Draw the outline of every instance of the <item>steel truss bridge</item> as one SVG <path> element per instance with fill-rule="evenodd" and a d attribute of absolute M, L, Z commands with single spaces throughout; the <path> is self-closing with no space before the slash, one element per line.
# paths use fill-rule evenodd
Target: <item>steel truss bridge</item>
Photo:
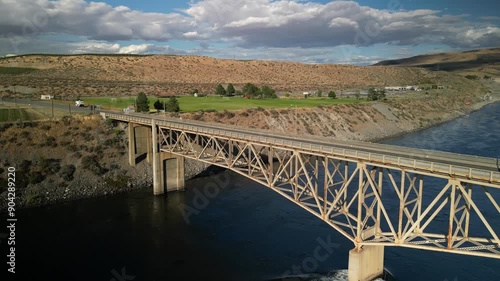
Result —
<path fill-rule="evenodd" d="M 157 119 L 143 115 L 104 113 L 105 117 L 149 127 L 152 133 L 152 155 L 164 152 L 184 158 L 193 159 L 232 170 L 273 190 L 322 220 L 354 243 L 356 252 L 370 246 L 396 246 L 500 259 L 500 173 L 497 159 L 362 142 L 342 142 L 313 137 L 301 140 L 288 136 L 273 133 L 177 119 Z M 349 280 L 370 280 L 363 277 L 351 278 L 351 260 L 349 270 Z"/>

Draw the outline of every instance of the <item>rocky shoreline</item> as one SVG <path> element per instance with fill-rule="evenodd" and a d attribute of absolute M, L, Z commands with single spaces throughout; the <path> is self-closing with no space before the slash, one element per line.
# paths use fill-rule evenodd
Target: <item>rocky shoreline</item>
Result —
<path fill-rule="evenodd" d="M 48 182 L 41 182 L 38 186 L 29 188 L 23 188 L 16 192 L 16 197 L 18 200 L 16 203 L 17 209 L 38 207 L 48 205 L 102 196 L 106 196 L 141 189 L 152 189 L 152 178 L 151 169 L 147 163 L 142 162 L 135 167 L 144 171 L 143 175 L 133 178 L 129 178 L 125 181 L 108 181 L 109 177 L 100 178 L 96 177 L 77 176 L 71 183 L 64 187 L 58 186 Z M 208 165 L 192 160 L 185 160 L 186 180 L 193 178 L 207 171 Z M 6 210 L 7 206 L 7 200 L 0 201 L 0 213 Z"/>
<path fill-rule="evenodd" d="M 7 172 L 9 167 L 15 168 L 16 188 L 15 192 L 16 202 L 16 209 L 35 207 L 100 196 L 110 195 L 145 188 L 152 188 L 152 167 L 146 161 L 142 161 L 133 167 L 129 166 L 126 151 L 127 138 L 125 134 L 126 128 L 125 123 L 117 123 L 115 127 L 108 124 L 98 116 L 84 117 L 76 116 L 64 121 L 50 121 L 38 123 L 0 124 L 0 130 L 2 137 L 0 141 L 5 150 L 0 151 L 0 193 L 2 198 L 8 198 L 7 181 Z M 185 164 L 185 178 L 189 179 L 203 173 L 208 168 L 207 164 L 197 161 L 186 159 Z M 7 205 L 7 200 L 0 200 L 0 213 L 6 211 Z M 21 150 L 24 145 L 29 148 Z"/>

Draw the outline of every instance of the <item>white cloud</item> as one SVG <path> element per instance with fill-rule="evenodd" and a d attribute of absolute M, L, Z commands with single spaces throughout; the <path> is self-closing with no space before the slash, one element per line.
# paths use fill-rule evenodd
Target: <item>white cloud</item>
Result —
<path fill-rule="evenodd" d="M 379 44 L 406 46 L 425 44 L 443 44 L 456 49 L 500 46 L 500 28 L 492 21 L 498 17 L 486 17 L 472 22 L 465 16 L 444 14 L 439 11 L 424 9 L 406 11 L 397 6 L 386 9 L 376 9 L 361 5 L 354 1 L 332 1 L 325 4 L 301 0 L 190 0 L 190 8 L 181 11 L 168 13 L 146 13 L 123 6 L 114 7 L 102 2 L 89 2 L 82 0 L 0 0 L 0 50 L 7 52 L 40 52 L 44 51 L 133 53 L 178 52 L 157 43 L 172 40 L 197 42 L 202 48 L 198 50 L 183 50 L 190 53 L 214 51 L 216 46 L 221 42 L 232 46 L 219 49 L 219 54 L 231 50 L 239 50 L 238 56 L 260 52 L 260 57 L 267 58 L 271 54 L 279 58 L 284 57 L 292 60 L 302 60 L 298 56 L 318 61 L 330 59 L 321 52 L 341 46 L 371 46 Z M 68 35 L 83 41 L 83 43 L 51 42 L 42 38 L 54 35 Z M 355 57 L 359 60 L 368 61 L 372 58 L 362 58 L 362 54 L 350 52 L 343 57 Z M 122 41 L 131 41 L 135 44 L 128 45 Z M 294 55 L 286 57 L 287 52 Z"/>
<path fill-rule="evenodd" d="M 98 42 L 82 42 L 84 43 L 79 43 L 71 44 L 76 48 L 70 51 L 73 53 L 118 53 L 120 50 L 120 45 L 118 44 L 113 44 Z"/>
<path fill-rule="evenodd" d="M 32 36 L 45 33 L 67 34 L 87 37 L 92 40 L 142 40 L 165 41 L 179 37 L 190 29 L 194 23 L 192 18 L 176 13 L 163 14 L 159 13 L 146 13 L 132 10 L 123 6 L 113 7 L 105 3 L 89 2 L 81 0 L 61 0 L 57 1 L 39 0 L 35 1 L 29 0 L 0 0 L 0 35 L 13 35 Z"/>
<path fill-rule="evenodd" d="M 332 19 L 330 22 L 329 27 L 333 28 L 337 28 L 345 26 L 351 26 L 351 27 L 356 29 L 359 28 L 359 24 L 356 22 L 350 19 L 341 17 L 339 17 Z"/>
<path fill-rule="evenodd" d="M 220 0 L 204 0 L 195 2 L 185 12 L 196 20 L 197 26 L 207 28 L 211 33 L 213 38 L 224 38 L 229 41 L 236 42 L 238 46 L 250 48 L 257 47 L 302 47 L 306 48 L 330 46 L 349 45 L 367 46 L 382 43 L 389 43 L 397 45 L 409 45 L 425 43 L 447 43 L 457 47 L 468 47 L 478 45 L 482 47 L 500 45 L 498 38 L 500 33 L 497 29 L 486 33 L 480 32 L 485 28 L 479 23 L 466 22 L 465 16 L 441 15 L 439 11 L 424 9 L 410 11 L 383 9 L 376 9 L 361 5 L 353 1 L 334 1 L 324 4 L 303 1 L 239 0 L 232 1 Z M 482 36 L 475 38 L 474 42 L 457 40 L 455 38 L 466 37 L 469 30 Z"/>
<path fill-rule="evenodd" d="M 163 46 L 151 44 L 142 44 L 130 45 L 122 46 L 118 44 L 112 44 L 100 42 L 95 42 L 90 41 L 86 42 L 74 43 L 70 44 L 71 53 L 77 54 L 86 53 L 105 53 L 128 54 L 152 54 L 156 53 L 165 54 L 183 54 L 187 52 L 179 50 L 174 49 L 168 46 Z"/>
<path fill-rule="evenodd" d="M 187 32 L 182 35 L 186 38 L 197 38 L 199 35 L 197 31 L 189 31 L 191 32 Z"/>

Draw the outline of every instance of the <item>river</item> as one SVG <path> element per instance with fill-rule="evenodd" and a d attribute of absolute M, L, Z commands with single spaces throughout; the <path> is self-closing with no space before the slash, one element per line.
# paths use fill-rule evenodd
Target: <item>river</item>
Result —
<path fill-rule="evenodd" d="M 320 280 L 344 280 L 348 261 L 348 252 L 354 245 L 323 222 L 267 188 L 232 172 L 227 171 L 208 177 L 201 177 L 187 181 L 185 191 L 171 193 L 166 197 L 153 197 L 151 189 L 18 211 L 16 233 L 16 277 L 43 280 L 114 280 L 271 280 L 302 273 L 310 276 L 316 274 L 323 276 Z M 382 141 L 386 143 L 493 157 L 500 157 L 500 102 L 486 107 L 463 118 L 422 131 Z M 385 266 L 398 281 L 412 281 L 435 280 L 443 281 L 500 280 L 500 260 L 391 247 L 386 247 Z M 197 194 L 206 190 L 213 192 L 208 200 L 201 200 Z M 492 223 L 500 226 L 500 219 Z M 7 245 L 3 240 L 2 249 Z"/>

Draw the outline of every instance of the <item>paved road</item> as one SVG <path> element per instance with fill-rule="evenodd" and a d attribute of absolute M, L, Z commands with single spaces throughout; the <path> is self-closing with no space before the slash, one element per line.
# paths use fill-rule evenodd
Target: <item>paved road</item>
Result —
<path fill-rule="evenodd" d="M 46 108 L 51 109 L 53 105 L 54 109 L 55 110 L 69 112 L 71 110 L 72 113 L 91 113 L 91 109 L 89 106 L 83 107 L 76 107 L 73 103 L 69 104 L 63 103 L 59 101 L 55 101 L 52 105 L 52 101 L 48 100 L 42 100 L 20 99 L 2 98 L 1 102 L 28 106 L 34 108 Z"/>

